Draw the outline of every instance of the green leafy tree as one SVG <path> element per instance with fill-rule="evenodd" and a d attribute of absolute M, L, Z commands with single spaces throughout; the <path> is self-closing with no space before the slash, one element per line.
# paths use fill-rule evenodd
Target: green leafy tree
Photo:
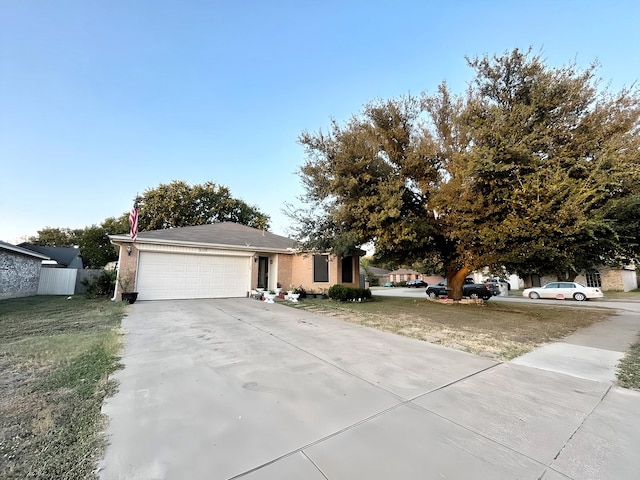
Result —
<path fill-rule="evenodd" d="M 465 96 L 455 96 L 443 82 L 435 95 L 374 102 L 342 127 L 333 120 L 328 132 L 302 133 L 299 140 L 305 148 L 307 158 L 299 172 L 305 188 L 304 206 L 289 209 L 296 226 L 296 236 L 308 247 L 343 254 L 365 242 L 374 242 L 377 258 L 402 264 L 412 261 L 443 266 L 454 298 L 461 298 L 463 279 L 473 270 L 486 266 L 522 274 L 533 272 L 571 276 L 584 267 L 638 253 L 611 203 L 637 194 L 640 177 L 638 157 L 639 97 L 635 90 L 599 94 L 593 66 L 582 72 L 571 66 L 553 70 L 529 52 L 513 51 L 499 57 L 467 59 L 477 76 Z"/>
<path fill-rule="evenodd" d="M 107 236 L 110 232 L 102 226 L 93 225 L 84 229 L 79 237 L 79 245 L 85 268 L 97 269 L 102 268 L 112 261 L 116 261 L 118 257 L 117 252 Z"/>
<path fill-rule="evenodd" d="M 537 272 L 555 274 L 559 279 L 574 278 L 581 271 L 595 265 L 637 255 L 637 246 L 622 234 L 627 226 L 610 215 L 612 206 L 637 193 L 640 180 L 638 131 L 640 112 L 640 100 L 636 91 L 625 89 L 614 94 L 598 93 L 594 65 L 584 71 L 577 70 L 574 65 L 550 70 L 539 58 L 516 50 L 501 57 L 474 59 L 468 63 L 478 72 L 475 83 L 476 95 L 468 104 L 463 121 L 468 125 L 473 147 L 463 160 L 464 177 L 474 180 L 464 192 L 476 198 L 472 215 L 460 215 L 459 230 L 480 229 L 481 243 L 493 245 L 493 256 L 509 270 L 522 275 Z M 483 212 L 488 212 L 495 221 L 481 221 Z"/>
<path fill-rule="evenodd" d="M 37 231 L 37 235 L 29 238 L 28 241 L 35 245 L 53 247 L 72 247 L 78 245 L 78 238 L 82 231 L 82 229 L 76 229 L 52 227 L 46 227 Z"/>
<path fill-rule="evenodd" d="M 127 212 L 117 217 L 109 217 L 101 223 L 101 227 L 109 234 L 122 234 L 129 233 L 130 229 L 129 218 L 129 213 Z"/>
<path fill-rule="evenodd" d="M 190 185 L 183 181 L 176 181 L 166 184 L 162 184 L 155 188 L 146 190 L 142 196 L 138 198 L 139 210 L 139 231 L 150 230 L 209 224 L 226 221 L 238 223 L 256 228 L 269 229 L 269 217 L 253 206 L 249 205 L 243 201 L 232 197 L 229 188 L 210 182 L 202 184 Z"/>
<path fill-rule="evenodd" d="M 79 247 L 83 260 L 84 268 L 98 269 L 104 267 L 107 263 L 117 260 L 117 252 L 111 243 L 107 235 L 124 233 L 129 232 L 128 215 L 124 214 L 118 220 L 112 217 L 107 219 L 100 225 L 94 225 L 81 229 L 59 228 L 47 227 L 38 231 L 38 235 L 30 238 L 30 242 L 36 245 L 55 247 Z"/>

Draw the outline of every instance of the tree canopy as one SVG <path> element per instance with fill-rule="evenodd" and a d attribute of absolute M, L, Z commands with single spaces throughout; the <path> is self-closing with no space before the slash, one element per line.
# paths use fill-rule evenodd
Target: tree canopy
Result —
<path fill-rule="evenodd" d="M 209 182 L 192 186 L 183 181 L 174 181 L 169 184 L 160 184 L 158 187 L 146 190 L 142 196 L 138 197 L 139 219 L 139 231 L 206 224 L 227 221 L 239 223 L 257 228 L 269 229 L 269 217 L 243 201 L 232 197 L 228 188 Z M 36 236 L 28 240 L 35 245 L 64 247 L 79 246 L 82 255 L 84 266 L 88 268 L 102 268 L 108 263 L 118 259 L 117 251 L 107 236 L 111 234 L 124 234 L 130 231 L 128 216 L 129 212 L 125 212 L 118 217 L 109 217 L 100 224 L 78 229 L 46 227 L 38 231 Z"/>
<path fill-rule="evenodd" d="M 46 226 L 42 229 L 37 231 L 37 235 L 29 238 L 28 241 L 34 245 L 52 247 L 72 247 L 78 245 L 78 236 L 82 234 L 82 229 L 59 228 Z"/>
<path fill-rule="evenodd" d="M 157 187 L 145 191 L 143 195 L 138 198 L 139 214 L 139 231 L 162 229 L 209 224 L 226 221 L 238 223 L 256 228 L 269 229 L 269 216 L 259 211 L 257 207 L 250 205 L 239 199 L 232 197 L 229 188 L 210 182 L 200 184 L 190 185 L 183 181 L 175 180 L 168 184 L 161 184 Z"/>
<path fill-rule="evenodd" d="M 102 268 L 109 263 L 118 259 L 117 251 L 108 238 L 107 234 L 121 234 L 129 232 L 128 215 L 124 213 L 119 219 L 109 217 L 99 225 L 94 225 L 80 229 L 46 227 L 38 231 L 36 236 L 29 238 L 29 242 L 37 245 L 55 247 L 79 247 L 85 268 L 97 269 Z"/>
<path fill-rule="evenodd" d="M 369 241 L 374 243 L 377 257 L 402 263 L 427 260 L 432 264 L 435 255 L 443 264 L 455 295 L 461 293 L 462 279 L 471 271 L 482 267 L 503 268 L 522 276 L 532 273 L 573 276 L 584 268 L 638 256 L 638 237 L 627 223 L 638 210 L 640 195 L 640 97 L 636 88 L 613 93 L 599 90 L 595 64 L 582 71 L 574 65 L 551 69 L 539 57 L 516 49 L 501 56 L 466 59 L 476 75 L 465 94 L 455 96 L 444 82 L 433 95 L 374 101 L 344 125 L 332 121 L 328 132 L 302 133 L 299 139 L 307 154 L 299 173 L 305 188 L 304 206 L 291 211 L 298 239 L 308 247 L 343 253 Z"/>

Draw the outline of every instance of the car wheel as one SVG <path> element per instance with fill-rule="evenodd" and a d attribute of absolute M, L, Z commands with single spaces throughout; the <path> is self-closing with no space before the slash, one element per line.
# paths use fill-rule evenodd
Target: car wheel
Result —
<path fill-rule="evenodd" d="M 529 298 L 532 299 L 536 300 L 540 298 L 540 295 L 536 292 L 530 292 L 529 294 Z"/>
<path fill-rule="evenodd" d="M 470 298 L 475 300 L 479 298 L 479 296 L 477 292 L 472 292 L 469 296 Z"/>
<path fill-rule="evenodd" d="M 428 297 L 432 299 L 433 299 L 437 298 L 437 294 L 433 291 L 428 291 L 427 294 Z"/>
<path fill-rule="evenodd" d="M 484 301 L 488 301 L 491 297 L 492 296 L 484 296 L 482 297 Z"/>
<path fill-rule="evenodd" d="M 578 292 L 579 293 L 575 293 L 573 297 L 576 301 L 585 301 L 587 298 L 585 294 Z"/>

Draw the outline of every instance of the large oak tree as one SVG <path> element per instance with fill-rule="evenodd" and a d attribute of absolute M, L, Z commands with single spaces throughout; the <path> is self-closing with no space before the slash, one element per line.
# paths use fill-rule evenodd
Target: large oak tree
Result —
<path fill-rule="evenodd" d="M 461 296 L 463 279 L 470 271 L 487 266 L 524 275 L 529 273 L 554 274 L 564 278 L 597 264 L 623 260 L 638 254 L 637 236 L 630 232 L 627 220 L 636 212 L 640 193 L 640 147 L 639 136 L 640 98 L 636 89 L 625 89 L 614 94 L 599 90 L 594 65 L 583 71 L 573 65 L 551 69 L 539 57 L 517 49 L 500 56 L 467 59 L 476 76 L 465 95 L 454 95 L 444 82 L 435 94 L 373 102 L 343 126 L 332 120 L 329 132 L 302 133 L 299 139 L 308 157 L 299 172 L 305 188 L 304 205 L 290 211 L 296 222 L 296 236 L 308 247 L 344 254 L 361 244 L 374 242 L 378 258 L 403 262 L 439 256 L 455 299 Z"/>

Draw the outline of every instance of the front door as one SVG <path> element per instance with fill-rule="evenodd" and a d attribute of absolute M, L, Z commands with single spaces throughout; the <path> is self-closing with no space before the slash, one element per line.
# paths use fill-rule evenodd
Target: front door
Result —
<path fill-rule="evenodd" d="M 268 288 L 269 284 L 268 281 L 268 277 L 269 257 L 260 256 L 258 263 L 258 281 L 257 288 Z"/>

